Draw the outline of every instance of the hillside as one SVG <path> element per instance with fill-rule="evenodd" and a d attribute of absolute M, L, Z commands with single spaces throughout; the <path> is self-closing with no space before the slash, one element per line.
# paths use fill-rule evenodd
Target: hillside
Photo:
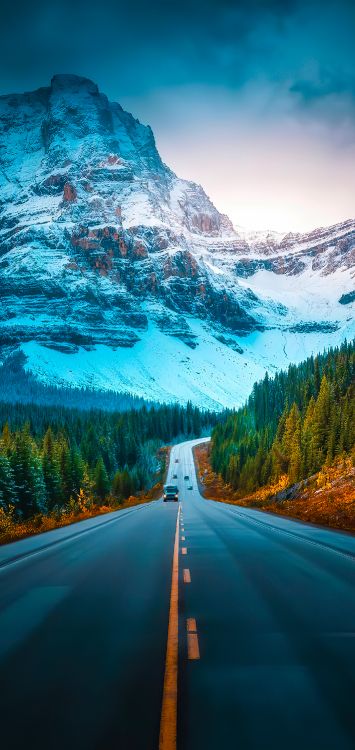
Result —
<path fill-rule="evenodd" d="M 207 470 L 209 495 L 300 517 L 331 523 L 349 528 L 355 528 L 354 500 L 355 416 L 355 346 L 345 343 L 340 347 L 278 374 L 271 380 L 267 375 L 263 381 L 255 384 L 251 396 L 245 405 L 213 428 L 210 456 L 199 456 Z M 215 475 L 210 475 L 209 465 Z"/>

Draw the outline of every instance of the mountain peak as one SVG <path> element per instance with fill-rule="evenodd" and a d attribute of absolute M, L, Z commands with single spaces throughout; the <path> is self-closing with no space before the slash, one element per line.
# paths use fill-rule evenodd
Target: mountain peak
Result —
<path fill-rule="evenodd" d="M 64 74 L 55 74 L 51 80 L 51 86 L 52 90 L 69 90 L 78 93 L 82 90 L 85 90 L 89 93 L 96 94 L 100 93 L 98 87 L 91 79 L 74 74 Z"/>

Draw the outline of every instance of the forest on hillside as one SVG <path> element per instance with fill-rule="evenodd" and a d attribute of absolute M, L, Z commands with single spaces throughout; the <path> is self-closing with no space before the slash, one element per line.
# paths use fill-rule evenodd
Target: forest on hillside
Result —
<path fill-rule="evenodd" d="M 100 409 L 110 411 L 125 411 L 151 405 L 147 401 L 128 392 L 117 392 L 110 390 L 101 390 L 93 387 L 83 386 L 70 386 L 61 383 L 53 384 L 44 383 L 36 377 L 30 370 L 26 369 L 27 358 L 22 351 L 16 351 L 8 354 L 4 359 L 0 367 L 0 394 L 3 401 L 13 403 L 34 403 L 45 406 L 63 406 L 85 410 Z"/>
<path fill-rule="evenodd" d="M 354 456 L 355 434 L 355 344 L 345 342 L 340 347 L 308 359 L 298 365 L 290 365 L 287 371 L 278 372 L 272 379 L 266 374 L 263 380 L 256 383 L 246 404 L 215 426 L 212 435 L 211 464 L 213 471 L 221 475 L 224 481 L 235 490 L 248 493 L 286 475 L 289 485 L 308 477 L 341 456 Z"/>
<path fill-rule="evenodd" d="M 31 518 L 39 514 L 59 513 L 69 505 L 75 510 L 77 504 L 101 504 L 108 499 L 113 505 L 122 502 L 131 495 L 147 490 L 160 479 L 163 466 L 158 454 L 161 446 L 180 438 L 198 437 L 216 423 L 217 417 L 214 413 L 200 410 L 188 403 L 185 408 L 177 404 L 145 407 L 124 412 L 111 412 L 99 410 L 84 411 L 56 406 L 52 407 L 28 404 L 0 402 L 0 510 L 19 520 Z"/>

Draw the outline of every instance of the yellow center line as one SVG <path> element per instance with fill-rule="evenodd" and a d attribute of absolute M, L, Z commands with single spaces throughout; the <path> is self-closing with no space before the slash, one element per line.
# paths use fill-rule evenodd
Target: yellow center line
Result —
<path fill-rule="evenodd" d="M 159 750 L 176 750 L 177 734 L 177 689 L 178 667 L 178 579 L 179 557 L 179 525 L 180 505 L 179 507 L 177 517 L 173 558 L 172 578 L 167 645 L 166 656 L 164 681 L 162 707 L 160 726 Z"/>

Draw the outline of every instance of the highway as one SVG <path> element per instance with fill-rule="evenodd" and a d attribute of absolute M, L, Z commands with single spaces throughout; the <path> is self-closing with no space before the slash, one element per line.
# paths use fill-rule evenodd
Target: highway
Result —
<path fill-rule="evenodd" d="M 175 731 L 162 745 L 163 697 L 176 702 L 178 750 L 254 750 L 259 749 L 352 750 L 355 746 L 355 539 L 352 535 L 324 529 L 252 510 L 204 500 L 198 490 L 190 441 L 173 447 L 168 478 L 180 487 L 180 506 L 160 500 L 0 547 L 0 737 L 3 750 L 22 748 L 80 750 L 158 750 L 172 750 Z M 176 629 L 177 691 L 166 691 L 167 671 L 174 668 L 166 654 Z M 177 620 L 172 619 L 174 568 L 174 544 L 177 548 Z"/>

